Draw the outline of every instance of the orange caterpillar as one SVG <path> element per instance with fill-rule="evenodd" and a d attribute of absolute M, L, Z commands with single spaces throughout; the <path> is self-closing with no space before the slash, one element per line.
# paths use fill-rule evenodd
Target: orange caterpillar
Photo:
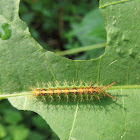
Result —
<path fill-rule="evenodd" d="M 86 97 L 86 100 L 89 101 L 89 97 L 90 95 L 90 100 L 93 100 L 91 99 L 96 98 L 100 100 L 101 97 L 103 96 L 107 96 L 114 99 L 118 99 L 116 97 L 109 95 L 111 94 L 106 93 L 106 90 L 112 86 L 113 85 L 117 83 L 117 81 L 105 87 L 103 86 L 100 87 L 96 86 L 95 87 L 92 85 L 88 87 L 82 86 L 78 87 L 80 86 L 73 86 L 75 87 L 70 86 L 64 87 L 60 87 L 44 88 L 37 88 L 31 92 L 34 93 L 36 97 L 38 96 L 42 96 L 44 97 L 48 95 L 53 101 L 55 95 L 56 96 L 57 96 L 60 100 L 62 96 L 66 96 L 68 102 L 69 96 L 73 96 L 74 100 L 75 101 L 77 97 L 81 96 L 80 97 L 81 101 Z"/>

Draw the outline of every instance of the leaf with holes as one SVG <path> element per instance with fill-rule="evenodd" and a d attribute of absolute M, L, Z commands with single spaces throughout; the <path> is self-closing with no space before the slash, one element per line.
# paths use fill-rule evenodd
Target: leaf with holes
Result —
<path fill-rule="evenodd" d="M 140 5 L 139 0 L 129 0 L 121 1 L 115 0 L 111 1 L 104 0 L 100 1 L 100 8 L 105 21 L 107 36 L 107 46 L 104 55 L 100 56 L 98 59 L 86 61 L 74 61 L 58 56 L 51 52 L 45 50 L 32 38 L 26 25 L 18 16 L 19 4 L 19 0 L 1 0 L 0 3 L 0 87 L 2 95 L 0 97 L 6 96 L 14 107 L 21 110 L 30 110 L 36 112 L 43 117 L 50 126 L 58 135 L 60 139 L 89 139 L 105 139 L 109 140 L 116 139 L 139 139 L 140 135 L 139 133 L 140 129 L 139 125 L 140 119 L 139 115 L 140 95 L 140 74 L 140 50 L 139 46 L 140 42 L 139 38 L 140 30 L 140 17 L 138 16 L 140 12 Z M 110 98 L 106 98 L 100 101 L 96 101 L 92 103 L 68 103 L 64 102 L 58 103 L 53 102 L 49 104 L 47 101 L 43 101 L 37 98 L 33 98 L 27 95 L 31 87 L 39 83 L 55 82 L 57 80 L 62 84 L 65 80 L 69 82 L 76 81 L 81 81 L 88 82 L 92 81 L 98 84 L 107 85 L 118 80 L 118 86 L 114 86 L 114 88 L 109 92 L 119 100 L 115 101 Z M 6 94 L 14 94 L 14 92 L 22 96 L 11 97 Z"/>

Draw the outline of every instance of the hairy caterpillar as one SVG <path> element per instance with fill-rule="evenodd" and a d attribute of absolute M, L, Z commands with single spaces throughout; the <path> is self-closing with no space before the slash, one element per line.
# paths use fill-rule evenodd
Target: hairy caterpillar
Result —
<path fill-rule="evenodd" d="M 67 84 L 63 84 L 66 86 L 60 86 L 59 87 L 58 82 L 55 87 L 53 86 L 49 83 L 47 88 L 38 88 L 32 89 L 31 93 L 35 94 L 36 97 L 40 96 L 47 97 L 51 98 L 51 100 L 58 99 L 60 101 L 63 97 L 63 99 L 65 98 L 68 103 L 69 99 L 73 99 L 74 101 L 78 100 L 83 101 L 92 101 L 94 99 L 99 99 L 105 96 L 107 96 L 113 99 L 117 99 L 116 97 L 112 96 L 108 93 L 106 93 L 106 90 L 112 86 L 113 85 L 117 83 L 117 81 L 107 86 L 95 86 L 92 84 L 89 86 L 81 86 L 83 85 L 78 86 L 74 85 L 68 86 Z"/>

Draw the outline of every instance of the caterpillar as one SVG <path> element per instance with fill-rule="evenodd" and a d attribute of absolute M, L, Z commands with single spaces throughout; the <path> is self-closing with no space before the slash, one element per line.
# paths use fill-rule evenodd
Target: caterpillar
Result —
<path fill-rule="evenodd" d="M 116 99 L 117 101 L 117 98 L 113 96 L 108 93 L 106 93 L 106 90 L 110 88 L 113 85 L 117 83 L 117 81 L 107 86 L 95 86 L 92 84 L 89 86 L 75 86 L 77 85 L 72 86 L 65 84 L 64 85 L 66 86 L 58 86 L 58 82 L 55 87 L 53 86 L 49 83 L 48 82 L 48 87 L 46 88 L 34 88 L 33 90 L 33 87 L 31 92 L 37 97 L 40 96 L 47 97 L 51 98 L 51 101 L 55 99 L 58 99 L 60 101 L 63 97 L 63 99 L 65 98 L 68 103 L 69 99 L 73 99 L 74 101 L 78 100 L 82 101 L 86 100 L 87 101 L 93 101 L 91 100 L 96 99 L 101 100 L 99 99 L 105 96 L 109 97 L 113 99 Z"/>

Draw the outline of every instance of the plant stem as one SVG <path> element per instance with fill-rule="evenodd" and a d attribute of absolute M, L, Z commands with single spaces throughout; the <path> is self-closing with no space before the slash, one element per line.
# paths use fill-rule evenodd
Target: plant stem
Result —
<path fill-rule="evenodd" d="M 105 48 L 106 44 L 104 43 L 99 43 L 101 44 L 97 44 L 83 47 L 69 50 L 59 52 L 55 53 L 61 56 L 68 55 L 70 55 L 76 53 L 87 51 L 100 48 Z"/>
<path fill-rule="evenodd" d="M 127 2 L 131 1 L 129 0 L 123 0 L 115 2 L 114 2 L 107 4 L 104 5 L 99 7 L 100 8 L 105 8 L 105 7 L 117 4 Z"/>

